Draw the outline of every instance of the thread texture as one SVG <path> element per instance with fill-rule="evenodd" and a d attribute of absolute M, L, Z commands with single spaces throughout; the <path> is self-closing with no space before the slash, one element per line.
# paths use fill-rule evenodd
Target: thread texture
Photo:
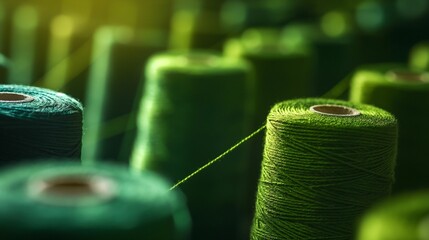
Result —
<path fill-rule="evenodd" d="M 46 89 L 35 87 L 16 85 L 0 85 L 0 92 L 22 93 L 31 96 L 35 99 L 30 102 L 15 102 L 15 103 L 0 101 L 0 126 L 1 146 L 0 165 L 3 165 L 26 159 L 47 158 L 64 157 L 79 158 L 81 153 L 82 137 L 82 105 L 76 100 L 64 94 Z"/>
<path fill-rule="evenodd" d="M 405 66 L 398 64 L 378 64 L 361 67 L 353 76 L 350 91 L 350 101 L 369 104 L 382 108 L 392 113 L 397 117 L 399 125 L 399 137 L 397 167 L 395 171 L 396 178 L 393 188 L 394 193 L 410 190 L 420 189 L 429 187 L 429 176 L 426 171 L 429 166 L 428 160 L 429 150 L 429 113 L 425 110 L 429 105 L 429 82 L 423 78 L 418 77 L 419 72 L 413 72 Z M 392 77 L 392 70 L 398 72 L 397 77 Z"/>
<path fill-rule="evenodd" d="M 393 181 L 397 131 L 396 120 L 392 115 L 380 109 L 368 105 L 356 104 L 338 100 L 316 99 L 298 99 L 278 103 L 271 110 L 267 118 L 265 146 L 257 195 L 255 215 L 250 239 L 352 239 L 357 218 L 374 202 L 388 195 Z M 352 117 L 343 117 L 323 115 L 309 110 L 312 105 L 331 104 L 344 106 L 358 110 L 360 115 Z"/>
<path fill-rule="evenodd" d="M 132 168 L 137 169 L 150 169 L 162 174 L 175 182 L 185 177 L 190 171 L 198 168 L 229 147 L 248 132 L 249 122 L 249 110 L 252 106 L 251 101 L 252 81 L 249 76 L 249 67 L 245 62 L 224 58 L 215 53 L 202 51 L 186 52 L 160 52 L 150 60 L 146 70 L 147 75 L 144 96 L 141 101 L 138 122 L 138 133 L 132 157 Z M 237 239 L 237 235 L 242 227 L 241 214 L 245 198 L 243 193 L 245 186 L 246 170 L 246 148 L 241 148 L 227 156 L 231 161 L 224 160 L 221 164 L 215 165 L 203 174 L 195 176 L 195 180 L 181 186 L 188 199 L 192 218 L 195 224 L 192 233 L 192 239 Z M 205 191 L 209 185 L 210 191 Z"/>
<path fill-rule="evenodd" d="M 190 226 L 189 215 L 180 191 L 169 191 L 168 188 L 170 184 L 156 174 L 145 171 L 138 173 L 130 173 L 129 168 L 106 164 L 88 165 L 82 166 L 81 164 L 65 161 L 43 161 L 36 164 L 23 165 L 12 168 L 0 173 L 0 187 L 2 195 L 0 197 L 0 236 L 4 239 L 58 239 L 80 239 L 84 240 L 97 239 L 110 239 L 114 240 L 125 239 L 171 239 L 175 240 L 186 239 Z M 72 193 L 65 194 L 65 190 L 38 196 L 33 193 L 36 189 L 34 183 L 40 180 L 59 178 L 80 178 L 84 177 L 93 181 L 97 178 L 103 178 L 110 181 L 112 185 L 104 185 L 104 189 L 110 188 L 113 192 L 112 197 L 98 200 L 95 204 L 82 204 L 82 200 L 87 200 L 88 196 L 82 196 L 77 197 Z M 67 188 L 67 184 L 62 184 L 59 188 Z M 68 201 L 69 205 L 64 205 L 64 201 Z M 68 184 L 69 188 L 77 187 Z"/>
<path fill-rule="evenodd" d="M 378 204 L 365 214 L 360 224 L 358 238 L 360 240 L 391 240 L 414 239 L 425 240 L 429 239 L 429 193 L 426 189 L 425 191 L 408 193 L 399 195 L 394 198 L 384 200 Z"/>

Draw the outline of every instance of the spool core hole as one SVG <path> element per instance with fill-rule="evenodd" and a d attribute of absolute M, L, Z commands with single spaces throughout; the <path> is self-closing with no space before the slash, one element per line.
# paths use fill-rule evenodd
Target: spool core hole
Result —
<path fill-rule="evenodd" d="M 7 92 L 0 92 L 0 102 L 18 103 L 29 102 L 33 101 L 34 99 L 34 98 L 28 95 L 19 93 Z"/>
<path fill-rule="evenodd" d="M 310 107 L 310 110 L 316 113 L 324 115 L 335 116 L 345 117 L 356 116 L 360 115 L 360 112 L 357 110 L 349 107 L 338 105 L 325 104 L 321 105 L 315 105 Z"/>
<path fill-rule="evenodd" d="M 390 78 L 394 80 L 399 81 L 416 82 L 416 83 L 420 82 L 424 82 L 429 81 L 429 74 L 425 72 L 419 72 L 408 70 L 390 70 L 387 74 Z"/>
<path fill-rule="evenodd" d="M 56 179 L 49 181 L 45 181 L 46 187 L 40 192 L 43 194 L 54 195 L 58 195 L 67 196 L 65 195 L 74 196 L 89 196 L 96 195 L 97 193 L 91 183 L 91 182 L 86 179 L 71 178 L 67 179 L 66 178 L 62 179 Z"/>

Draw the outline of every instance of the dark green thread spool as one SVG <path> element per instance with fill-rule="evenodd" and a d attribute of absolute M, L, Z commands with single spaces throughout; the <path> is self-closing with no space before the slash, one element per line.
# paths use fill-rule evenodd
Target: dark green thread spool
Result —
<path fill-rule="evenodd" d="M 390 113 L 370 105 L 358 104 L 338 100 L 318 99 L 299 99 L 281 102 L 275 105 L 267 117 L 265 145 L 257 196 L 255 215 L 250 239 L 352 239 L 358 218 L 369 207 L 378 200 L 389 195 L 394 176 L 394 165 L 396 154 L 397 132 L 396 120 Z"/>
<path fill-rule="evenodd" d="M 0 148 L 2 153 L 0 157 L 0 165 L 11 164 L 25 159 L 28 160 L 40 158 L 79 158 L 81 153 L 82 133 L 82 105 L 76 100 L 64 94 L 57 92 L 41 88 L 27 86 L 13 85 L 0 85 L 0 126 L 1 144 Z"/>
<path fill-rule="evenodd" d="M 249 66 L 244 62 L 237 60 L 224 58 L 215 53 L 202 51 L 191 52 L 170 52 L 160 53 L 151 58 L 147 66 L 145 92 L 141 102 L 138 123 L 139 130 L 132 156 L 132 168 L 137 169 L 150 169 L 160 173 L 176 182 L 222 152 L 248 133 L 249 117 L 249 108 L 252 107 L 250 95 L 253 87 L 249 74 Z M 192 235 L 192 239 L 237 239 L 241 226 L 248 232 L 249 226 L 242 226 L 242 208 L 249 201 L 244 195 L 246 172 L 245 149 L 241 148 L 234 152 L 221 164 L 217 164 L 203 174 L 181 186 L 188 199 L 191 214 L 194 225 Z"/>
<path fill-rule="evenodd" d="M 283 41 L 280 30 L 268 29 L 250 29 L 243 33 L 241 39 L 231 39 L 225 45 L 224 54 L 230 57 L 237 57 L 242 58 L 250 62 L 253 68 L 256 82 L 255 86 L 255 115 L 252 122 L 254 129 L 258 128 L 264 121 L 269 110 L 274 103 L 284 100 L 299 97 L 309 97 L 313 92 L 313 85 L 314 56 L 311 50 L 302 42 L 289 42 Z M 262 157 L 263 141 L 263 135 L 258 135 L 252 141 L 251 154 L 249 162 L 250 167 L 248 171 L 252 184 L 247 194 L 250 199 L 254 199 L 255 195 Z M 253 200 L 252 204 L 248 206 L 248 212 L 249 224 L 251 224 L 251 219 L 254 211 Z"/>
<path fill-rule="evenodd" d="M 425 191 L 403 194 L 391 199 L 387 199 L 373 207 L 371 210 L 367 212 L 361 221 L 359 228 L 358 240 L 400 240 L 404 239 L 415 240 L 425 240 L 429 239 L 429 193 L 426 189 Z"/>
<path fill-rule="evenodd" d="M 91 68 L 88 83 L 85 113 L 85 123 L 86 133 L 84 137 L 83 159 L 116 160 L 128 164 L 133 139 L 135 132 L 135 115 L 137 104 L 141 97 L 142 86 L 144 85 L 144 78 L 141 74 L 146 62 L 151 55 L 165 47 L 165 36 L 160 32 L 138 31 L 125 27 L 104 27 L 96 33 L 94 41 L 95 48 L 93 58 L 94 63 Z M 125 140 L 129 136 L 131 140 Z"/>
<path fill-rule="evenodd" d="M 61 239 L 126 239 L 187 239 L 190 227 L 190 221 L 187 209 L 180 192 L 167 190 L 171 185 L 157 175 L 150 172 L 131 173 L 128 168 L 103 164 L 83 166 L 79 164 L 65 161 L 55 163 L 44 161 L 38 164 L 24 165 L 9 169 L 0 173 L 0 188 L 2 193 L 0 197 L 0 236 L 4 239 L 46 239 L 50 238 Z"/>
<path fill-rule="evenodd" d="M 392 113 L 397 117 L 399 125 L 399 138 L 397 166 L 395 172 L 395 183 L 393 189 L 395 193 L 398 192 L 429 187 L 429 177 L 425 169 L 429 166 L 427 162 L 429 137 L 429 127 L 427 123 L 429 120 L 429 113 L 425 110 L 429 105 L 429 82 L 428 73 L 411 70 L 404 66 L 391 64 L 377 65 L 366 66 L 357 71 L 352 78 L 350 97 L 350 101 L 370 104 L 384 109 Z"/>

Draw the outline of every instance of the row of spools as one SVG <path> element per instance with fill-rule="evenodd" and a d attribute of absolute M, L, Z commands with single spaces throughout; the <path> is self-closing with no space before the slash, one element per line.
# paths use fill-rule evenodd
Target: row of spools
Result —
<path fill-rule="evenodd" d="M 20 65 L 20 60 L 31 59 L 32 48 L 22 49 L 21 58 L 10 57 L 8 83 L 43 86 L 39 88 L 20 85 L 2 85 L 0 103 L 3 139 L 2 148 L 5 166 L 21 160 L 35 159 L 19 167 L 5 169 L 0 177 L 0 203 L 2 235 L 19 239 L 44 239 L 47 235 L 73 239 L 109 237 L 113 239 L 247 239 L 287 239 L 424 239 L 428 237 L 426 192 L 416 193 L 394 199 L 388 199 L 393 188 L 393 195 L 427 188 L 426 165 L 427 122 L 429 115 L 424 108 L 429 105 L 428 46 L 423 43 L 416 45 L 410 53 L 409 64 L 389 63 L 366 65 L 353 70 L 353 64 L 384 59 L 386 55 L 373 40 L 383 41 L 377 33 L 368 41 L 347 34 L 336 24 L 346 19 L 340 12 L 330 12 L 319 25 L 303 23 L 289 25 L 283 29 L 250 29 L 223 44 L 223 55 L 206 51 L 178 51 L 160 52 L 166 49 L 168 39 L 163 31 L 138 30 L 128 27 L 104 27 L 97 30 L 92 41 L 83 41 L 72 51 L 74 37 L 72 33 L 73 18 L 63 15 L 52 22 L 52 30 L 58 29 L 58 39 L 49 44 L 57 60 L 40 79 L 35 79 L 29 69 L 40 69 L 33 63 Z M 173 182 L 179 181 L 263 125 L 266 129 L 226 155 L 220 163 L 215 163 L 180 185 L 187 202 L 177 190 L 168 191 L 170 184 L 147 170 L 158 173 Z M 109 160 L 124 165 L 130 164 L 133 171 L 101 163 Z M 357 51 L 362 44 L 376 48 L 368 56 Z M 371 212 L 365 213 L 382 199 L 390 201 Z M 83 165 L 68 162 L 65 158 L 81 159 Z M 65 92 L 81 100 L 84 107 L 76 100 L 57 91 Z M 212 32 L 202 43 L 207 44 L 216 34 Z M 34 164 L 37 159 L 51 160 L 47 163 Z M 28 40 L 31 36 L 23 34 L 19 39 Z M 401 46 L 410 50 L 413 45 Z"/>

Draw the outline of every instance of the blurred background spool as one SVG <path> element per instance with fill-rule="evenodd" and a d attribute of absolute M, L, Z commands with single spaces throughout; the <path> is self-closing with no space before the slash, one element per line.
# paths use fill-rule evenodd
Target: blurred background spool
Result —
<path fill-rule="evenodd" d="M 409 60 L 409 64 L 410 68 L 414 70 L 427 71 L 429 70 L 429 42 L 422 42 L 415 45 L 414 45 L 410 52 Z"/>
<path fill-rule="evenodd" d="M 130 173 L 129 168 L 101 164 L 86 166 L 70 162 L 51 162 L 43 161 L 38 164 L 30 164 L 8 169 L 0 173 L 0 235 L 4 239 L 46 239 L 50 238 L 61 239 L 80 239 L 84 240 L 97 239 L 128 239 L 132 240 L 143 239 L 169 239 L 178 240 L 187 239 L 190 228 L 189 214 L 182 195 L 177 191 L 168 191 L 170 184 L 156 174 L 146 171 L 139 173 Z"/>
<path fill-rule="evenodd" d="M 352 103 L 338 100 L 318 99 L 298 99 L 278 103 L 272 108 L 267 118 L 267 129 L 260 181 L 258 187 L 255 215 L 250 239 L 352 239 L 358 218 L 365 210 L 378 200 L 389 195 L 393 181 L 395 156 L 396 158 L 397 130 L 396 119 L 386 111 L 368 105 Z"/>
<path fill-rule="evenodd" d="M 92 50 L 92 33 L 93 27 L 89 25 L 83 25 L 82 20 L 70 15 L 59 15 L 52 20 L 50 27 L 49 47 L 47 57 L 46 71 L 44 75 L 36 84 L 57 91 L 61 91 L 70 95 L 84 103 L 85 98 L 88 73 L 88 69 L 90 65 Z"/>
<path fill-rule="evenodd" d="M 173 181 L 179 181 L 193 171 L 215 157 L 247 134 L 249 125 L 253 86 L 252 80 L 249 75 L 249 66 L 244 62 L 237 60 L 224 58 L 214 53 L 196 51 L 198 52 L 170 52 L 160 53 L 151 58 L 147 66 L 145 91 L 140 106 L 138 121 L 138 133 L 131 161 L 133 169 L 150 169 L 162 174 Z M 244 194 L 246 177 L 246 152 L 244 147 L 228 155 L 223 163 L 216 165 L 182 186 L 188 200 L 193 223 L 192 239 L 245 239 L 246 237 L 238 234 L 248 234 L 249 225 L 243 221 L 244 208 L 249 200 Z"/>
<path fill-rule="evenodd" d="M 141 97 L 142 87 L 145 81 L 141 74 L 148 58 L 156 52 L 166 48 L 166 42 L 164 32 L 146 30 L 136 31 L 127 27 L 116 27 L 112 26 L 99 29 L 95 35 L 93 61 L 90 71 L 87 88 L 85 115 L 85 125 L 86 133 L 84 137 L 83 159 L 117 160 L 128 164 L 132 143 L 134 139 L 136 108 Z M 126 141 L 127 137 L 132 138 Z"/>
<path fill-rule="evenodd" d="M 0 120 L 1 150 L 0 165 L 11 164 L 26 159 L 49 158 L 79 158 L 81 153 L 82 137 L 82 107 L 80 103 L 74 99 L 64 94 L 36 87 L 13 85 L 0 85 Z"/>
<path fill-rule="evenodd" d="M 283 39 L 281 35 L 281 31 L 273 28 L 256 28 L 247 30 L 238 38 L 233 38 L 226 42 L 224 49 L 224 55 L 233 58 L 240 58 L 248 61 L 252 65 L 255 82 L 255 113 L 252 118 L 252 129 L 258 129 L 264 122 L 271 106 L 280 101 L 300 97 L 310 97 L 314 92 L 314 84 L 313 80 L 314 66 L 314 55 L 311 48 L 303 42 L 288 42 Z M 250 213 L 249 218 L 250 223 L 254 210 L 254 202 L 262 157 L 263 147 L 263 135 L 259 135 L 251 140 L 251 154 L 248 162 L 251 185 L 245 194 L 252 200 L 248 207 Z"/>
<path fill-rule="evenodd" d="M 358 240 L 398 240 L 402 239 L 419 240 L 425 240 L 429 239 L 429 193 L 426 189 L 425 191 L 415 192 L 399 195 L 394 198 L 385 200 L 377 205 L 367 212 L 361 221 L 359 228 Z"/>
<path fill-rule="evenodd" d="M 429 151 L 428 145 L 429 141 L 429 127 L 427 123 L 429 120 L 429 113 L 425 110 L 429 105 L 429 77 L 428 73 L 411 70 L 405 66 L 396 64 L 380 64 L 376 65 L 363 66 L 353 74 L 350 92 L 350 101 L 369 104 L 385 109 L 398 117 L 399 129 L 399 134 L 398 157 L 395 173 L 395 182 L 393 189 L 395 193 L 403 191 L 425 188 L 429 187 L 429 176 L 426 171 L 427 166 L 428 168 L 427 158 Z"/>

